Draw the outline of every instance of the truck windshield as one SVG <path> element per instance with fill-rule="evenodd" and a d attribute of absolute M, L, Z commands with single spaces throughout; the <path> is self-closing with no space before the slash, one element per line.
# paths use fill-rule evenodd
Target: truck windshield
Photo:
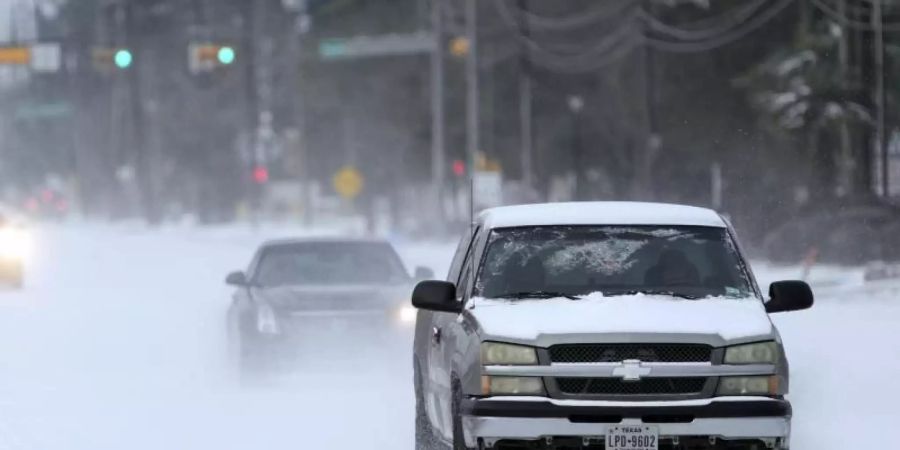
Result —
<path fill-rule="evenodd" d="M 494 230 L 490 237 L 484 262 L 475 286 L 475 295 L 490 298 L 523 298 L 576 297 L 598 292 L 608 296 L 638 294 L 659 294 L 693 299 L 708 297 L 746 297 L 752 295 L 751 285 L 741 260 L 727 231 L 723 228 L 670 226 L 553 226 L 549 227 L 526 227 Z"/>

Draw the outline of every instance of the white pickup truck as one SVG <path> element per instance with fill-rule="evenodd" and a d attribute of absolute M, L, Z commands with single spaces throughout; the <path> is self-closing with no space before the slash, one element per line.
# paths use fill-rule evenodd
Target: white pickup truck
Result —
<path fill-rule="evenodd" d="M 418 308 L 415 342 L 416 449 L 592 449 L 621 450 L 789 449 L 791 406 L 788 400 L 788 365 L 778 331 L 767 316 L 771 313 L 809 308 L 814 300 L 809 286 L 799 280 L 774 283 L 764 298 L 727 222 L 712 210 L 668 204 L 600 202 L 514 206 L 490 209 L 480 215 L 456 252 L 447 281 L 424 281 L 415 288 L 412 304 Z"/>

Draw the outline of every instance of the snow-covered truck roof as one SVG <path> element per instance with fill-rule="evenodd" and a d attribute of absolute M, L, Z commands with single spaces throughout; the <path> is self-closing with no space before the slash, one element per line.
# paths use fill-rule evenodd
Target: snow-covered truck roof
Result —
<path fill-rule="evenodd" d="M 581 225 L 656 225 L 726 227 L 726 223 L 715 211 L 705 208 L 672 204 L 641 202 L 565 202 L 508 206 L 486 209 L 479 216 L 478 221 L 484 227 L 490 229 L 529 226 Z"/>

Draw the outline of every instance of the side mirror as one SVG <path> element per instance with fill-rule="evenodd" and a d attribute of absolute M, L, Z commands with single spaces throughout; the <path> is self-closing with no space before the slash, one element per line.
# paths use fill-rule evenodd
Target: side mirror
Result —
<path fill-rule="evenodd" d="M 422 266 L 420 266 L 415 268 L 414 276 L 415 280 L 420 280 L 418 281 L 426 280 L 434 278 L 434 272 L 429 268 Z"/>
<path fill-rule="evenodd" d="M 245 274 L 241 271 L 236 271 L 228 274 L 225 280 L 226 284 L 234 286 L 246 286 L 248 283 Z"/>
<path fill-rule="evenodd" d="M 773 313 L 802 310 L 810 308 L 814 302 L 813 292 L 808 284 L 802 281 L 781 281 L 770 284 L 769 293 L 770 299 L 765 305 L 767 313 Z"/>
<path fill-rule="evenodd" d="M 460 313 L 464 307 L 456 298 L 456 288 L 454 284 L 449 282 L 428 280 L 418 283 L 415 288 L 412 295 L 412 303 L 414 307 L 425 310 L 443 312 Z"/>

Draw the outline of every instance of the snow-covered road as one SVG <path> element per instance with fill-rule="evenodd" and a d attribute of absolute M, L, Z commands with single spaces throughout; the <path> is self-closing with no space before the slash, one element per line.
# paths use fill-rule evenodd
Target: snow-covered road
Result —
<path fill-rule="evenodd" d="M 284 230 L 263 232 L 240 229 L 172 229 L 156 231 L 95 226 L 41 228 L 35 235 L 35 249 L 24 291 L 0 291 L 0 450 L 189 449 L 241 450 L 302 448 L 341 449 L 353 448 L 412 449 L 413 406 L 408 346 L 362 359 L 351 374 L 311 370 L 288 382 L 242 389 L 235 381 L 225 359 L 223 322 L 231 291 L 221 283 L 226 272 L 244 267 L 258 241 L 284 235 Z M 890 448 L 890 428 L 900 417 L 895 406 L 900 400 L 900 298 L 900 285 L 883 284 L 876 290 L 863 287 L 856 277 L 841 278 L 839 286 L 831 285 L 812 311 L 777 316 L 792 361 L 792 398 L 795 408 L 794 449 Z M 401 244 L 397 245 L 409 265 L 430 265 L 438 274 L 446 271 L 453 244 Z M 766 267 L 761 276 L 767 281 L 780 272 Z"/>

